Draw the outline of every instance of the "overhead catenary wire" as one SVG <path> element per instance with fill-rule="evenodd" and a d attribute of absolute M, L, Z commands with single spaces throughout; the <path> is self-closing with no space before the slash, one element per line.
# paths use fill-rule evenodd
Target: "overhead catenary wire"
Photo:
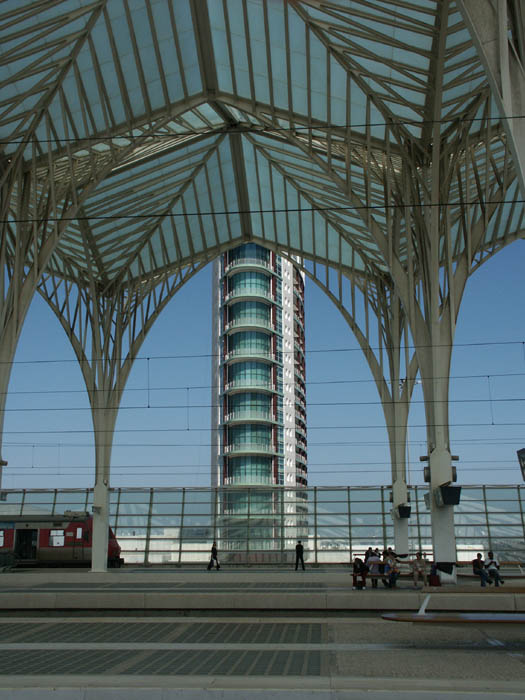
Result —
<path fill-rule="evenodd" d="M 53 389 L 11 390 L 4 392 L 4 395 L 14 396 L 15 395 L 43 395 L 90 394 L 94 394 L 105 391 L 104 389 L 82 389 Z M 217 385 L 165 386 L 127 387 L 121 393 L 136 393 L 168 391 L 199 390 L 212 389 Z M 490 375 L 483 374 L 463 375 L 451 375 L 448 377 L 434 377 L 431 379 L 463 380 L 464 379 L 486 379 L 488 376 L 492 378 L 515 377 L 525 377 L 525 372 L 511 372 L 509 373 L 494 373 Z M 373 378 L 367 379 L 354 379 L 348 380 L 342 379 L 320 380 L 305 380 L 305 386 L 356 384 L 376 384 Z M 420 382 L 418 379 L 418 386 Z"/>
<path fill-rule="evenodd" d="M 97 446 L 118 448 L 123 447 L 143 447 L 148 449 L 166 447 L 174 448 L 203 447 L 211 447 L 215 445 L 210 442 L 157 442 L 136 442 L 127 443 L 119 442 L 97 442 Z M 496 427 L 511 427 L 524 426 L 525 422 L 506 422 L 493 426 L 491 422 L 468 423 L 457 423 L 450 427 L 459 428 L 484 428 L 489 426 Z M 308 440 L 308 448 L 323 446 L 323 448 L 330 447 L 352 446 L 357 444 L 353 441 L 337 441 L 333 440 L 322 442 Z M 39 447 L 72 447 L 76 448 L 83 447 L 92 447 L 94 443 L 82 443 L 78 442 L 70 443 L 54 441 L 47 443 L 41 443 Z M 345 428 L 345 430 L 384 430 L 386 425 L 353 425 Z M 21 447 L 34 445 L 36 441 L 30 440 L 23 443 L 19 441 L 15 443 L 4 442 L 4 445 Z M 427 423 L 410 425 L 410 429 L 427 429 Z M 425 444 L 425 439 L 413 440 L 408 444 Z M 393 441 L 392 444 L 407 444 L 401 441 Z M 208 428 L 202 428 L 201 432 L 211 432 Z M 442 424 L 435 424 L 435 427 L 447 427 Z M 185 429 L 178 432 L 187 433 Z M 324 430 L 331 430 L 327 426 Z"/>
<path fill-rule="evenodd" d="M 458 438 L 454 439 L 454 444 L 469 445 L 473 444 L 494 445 L 513 445 L 523 440 L 523 436 L 516 436 L 518 437 L 492 438 L 477 437 L 472 439 Z M 2 444 L 11 447 L 30 447 L 55 448 L 59 445 L 63 448 L 69 447 L 76 448 L 81 447 L 90 448 L 94 445 L 91 443 L 38 442 L 32 440 L 25 442 L 19 442 L 7 441 Z M 372 447 L 385 446 L 390 446 L 389 442 L 382 440 L 350 440 L 345 443 L 346 446 Z M 80 430 L 73 430 L 57 431 L 5 431 L 11 434 L 66 434 L 87 433 L 92 434 L 94 431 Z M 112 443 L 113 447 L 155 447 L 158 443 Z M 126 430 L 114 431 L 117 432 L 135 433 L 144 432 L 172 432 L 171 429 L 133 430 Z M 412 439 L 407 443 L 399 441 L 393 441 L 392 444 L 407 444 L 415 446 L 425 444 L 426 440 L 422 438 L 420 439 Z M 172 445 L 160 445 L 163 446 L 174 446 Z M 180 432 L 187 432 L 185 429 Z"/>
<path fill-rule="evenodd" d="M 459 348 L 504 346 L 518 345 L 525 348 L 525 340 L 482 341 L 457 343 L 445 343 L 429 345 L 422 344 L 412 345 L 406 345 L 407 350 L 424 349 L 429 347 L 438 348 Z M 82 364 L 95 362 L 106 358 L 96 356 L 85 360 L 73 358 L 31 359 L 4 361 L 0 361 L 0 365 L 28 365 L 67 363 Z M 128 357 L 135 362 L 141 361 L 146 362 L 153 360 L 204 359 L 210 359 L 214 357 L 221 357 L 220 353 L 195 353 L 189 354 L 152 355 L 146 356 L 137 355 Z M 329 353 L 363 352 L 360 346 L 354 347 L 330 348 L 305 349 L 304 355 Z M 486 379 L 488 374 L 451 376 L 450 378 L 462 378 L 481 377 Z M 352 382 L 358 383 L 375 381 L 371 379 L 359 379 L 357 380 L 342 380 L 348 383 Z M 525 373 L 518 373 L 502 374 L 494 373 L 489 376 L 512 376 L 516 374 L 520 375 Z M 397 350 L 404 350 L 405 346 L 392 346 L 388 349 Z M 295 354 L 294 350 L 286 351 L 279 351 L 282 355 Z M 374 351 L 383 350 L 383 347 L 371 346 L 370 350 Z M 123 357 L 111 357 L 115 361 L 122 361 L 129 358 Z M 189 389 L 200 388 L 211 388 L 202 384 L 201 386 L 190 386 Z M 177 388 L 186 389 L 189 387 L 185 385 Z M 439 378 L 443 379 L 447 377 L 429 377 L 433 379 Z M 336 383 L 340 380 L 331 380 Z M 264 355 L 259 356 L 264 360 Z M 252 359 L 257 360 L 257 356 Z"/>
<path fill-rule="evenodd" d="M 192 468 L 194 467 L 210 469 L 212 465 L 208 463 L 204 464 L 136 464 L 114 465 L 111 467 L 112 471 L 115 469 L 172 469 L 176 470 L 184 468 Z M 339 466 L 347 468 L 346 470 L 352 471 L 351 467 L 385 466 L 385 460 L 379 461 L 361 461 L 351 462 L 308 462 L 308 472 L 310 472 L 312 467 L 319 467 L 322 469 L 316 471 L 324 471 L 326 467 L 330 467 Z M 519 470 L 519 466 L 515 460 L 493 460 L 486 459 L 482 460 L 461 460 L 461 469 L 468 469 L 462 465 L 469 464 L 490 464 L 494 466 L 496 464 L 513 464 Z M 38 465 L 10 467 L 13 469 L 32 469 L 39 468 L 41 469 L 56 468 L 60 469 L 59 465 L 42 464 Z M 69 469 L 93 469 L 95 464 L 69 464 L 62 467 Z M 476 468 L 468 467 L 469 471 Z M 10 468 L 8 464 L 6 469 Z"/>
<path fill-rule="evenodd" d="M 170 410 L 209 409 L 219 406 L 211 404 L 168 404 L 120 406 L 117 411 L 147 411 Z M 62 412 L 67 411 L 81 412 L 86 411 L 94 412 L 99 411 L 106 411 L 107 407 L 95 407 L 85 406 L 81 407 L 69 406 L 53 407 L 47 406 L 33 407 L 9 408 L 2 409 L 4 413 Z M 407 403 L 400 400 L 383 401 L 379 400 L 372 401 L 312 401 L 307 403 L 307 407 L 320 406 L 326 407 L 331 406 L 379 406 Z M 525 401 L 525 397 L 509 397 L 511 398 L 485 399 L 476 398 L 464 399 L 452 399 L 434 400 L 434 403 L 458 404 L 485 403 L 491 405 L 495 403 L 519 403 Z M 409 405 L 425 405 L 425 400 L 411 400 Z M 256 391 L 257 387 L 250 389 Z M 496 425 L 493 420 L 491 424 Z M 522 423 L 514 423 L 521 425 Z"/>
<path fill-rule="evenodd" d="M 471 207 L 492 205 L 521 204 L 525 203 L 525 199 L 511 198 L 512 199 L 480 200 L 449 202 L 410 202 L 398 204 L 384 202 L 376 204 L 330 206 L 294 207 L 215 210 L 188 212 L 178 212 L 166 211 L 158 213 L 91 215 L 55 217 L 46 216 L 45 221 L 50 223 L 73 222 L 132 220 L 146 220 L 154 218 L 167 218 L 212 217 L 223 216 L 280 214 L 351 211 L 405 210 L 409 207 L 418 208 L 455 207 Z M 0 223 L 6 224 L 15 223 L 29 224 L 36 223 L 42 223 L 44 219 L 34 218 L 13 218 L 0 219 Z"/>
<path fill-rule="evenodd" d="M 342 470 L 314 470 L 314 472 L 308 472 L 310 476 L 312 473 L 319 474 L 361 474 L 374 473 L 376 474 L 391 473 L 391 468 L 383 469 Z M 88 476 L 94 473 L 95 467 L 83 474 L 67 471 L 68 467 L 54 471 L 43 472 L 38 470 L 38 476 Z M 463 471 L 470 471 L 507 472 L 519 470 L 519 467 L 497 469 L 491 468 L 482 468 L 478 469 L 472 468 L 467 468 L 461 470 Z M 112 467 L 111 471 L 114 476 L 137 476 L 134 472 L 129 472 L 115 471 L 115 467 Z M 147 476 L 168 476 L 167 472 L 158 472 L 150 471 L 148 467 Z M 195 475 L 195 469 L 188 472 L 179 472 L 174 476 L 186 476 Z M 28 467 L 28 474 L 24 473 L 20 475 L 28 476 L 31 473 L 35 473 L 36 468 Z M 209 474 L 210 467 L 202 467 L 203 471 L 199 475 Z M 249 484 L 244 486 L 249 489 Z M 9 478 L 14 478 L 11 474 Z"/>
<path fill-rule="evenodd" d="M 300 131 L 331 132 L 341 130 L 380 127 L 384 126 L 389 128 L 397 126 L 426 126 L 435 124 L 489 122 L 506 122 L 525 119 L 525 114 L 500 116 L 464 117 L 458 119 L 457 115 L 435 119 L 392 119 L 387 122 L 383 120 L 340 124 L 312 124 L 306 125 L 295 123 L 294 126 L 271 125 L 237 122 L 232 125 L 225 124 L 217 127 L 210 126 L 206 129 L 182 129 L 170 132 L 162 131 L 151 131 L 135 134 L 126 132 L 119 134 L 90 136 L 43 138 L 38 137 L 0 140 L 0 144 L 5 145 L 27 143 L 51 143 L 56 144 L 92 141 L 96 142 L 126 140 L 131 142 L 137 140 L 143 140 L 151 138 L 170 139 L 187 136 L 212 136 L 227 133 L 280 133 Z M 177 118 L 184 120 L 184 113 Z"/>

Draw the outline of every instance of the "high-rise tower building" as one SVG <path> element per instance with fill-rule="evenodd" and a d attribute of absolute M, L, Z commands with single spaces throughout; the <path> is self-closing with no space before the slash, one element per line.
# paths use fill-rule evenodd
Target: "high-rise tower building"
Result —
<path fill-rule="evenodd" d="M 256 244 L 247 244 L 231 250 L 217 259 L 214 264 L 213 333 L 212 456 L 212 486 L 243 486 L 280 485 L 296 489 L 307 485 L 307 449 L 306 424 L 304 306 L 304 281 L 302 273 L 289 261 Z M 259 508 L 269 514 L 269 507 L 261 490 Z M 232 513 L 232 492 L 228 511 Z M 237 503 L 241 511 L 245 505 Z"/>

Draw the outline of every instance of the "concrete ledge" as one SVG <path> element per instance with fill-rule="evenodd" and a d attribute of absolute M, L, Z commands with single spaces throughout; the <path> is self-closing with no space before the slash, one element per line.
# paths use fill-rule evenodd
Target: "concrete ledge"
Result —
<path fill-rule="evenodd" d="M 465 612 L 472 611 L 495 612 L 516 612 L 515 596 L 511 594 L 492 595 L 486 596 L 477 592 L 467 597 L 464 593 L 458 594 L 451 593 L 431 596 L 427 607 L 427 611 L 461 611 Z"/>
<path fill-rule="evenodd" d="M 164 611 L 260 611 L 265 615 L 278 611 L 288 612 L 315 611 L 334 614 L 338 611 L 417 611 L 429 593 L 428 611 L 512 612 L 525 610 L 525 587 L 480 588 L 479 583 L 446 586 L 416 590 L 406 583 L 393 590 L 383 588 L 352 591 L 350 578 L 346 570 L 268 571 L 233 570 L 217 572 L 201 571 L 146 571 L 116 570 L 104 573 L 55 569 L 9 573 L 0 579 L 0 611 L 9 611 L 95 611 L 100 610 L 147 614 Z"/>
<path fill-rule="evenodd" d="M 34 593 L 28 593 L 23 592 L 19 593 L 0 593 L 0 609 L 6 610 L 13 609 L 57 609 L 57 593 L 48 593 L 44 592 Z"/>
<path fill-rule="evenodd" d="M 56 596 L 55 608 L 72 609 L 136 609 L 140 610 L 144 609 L 144 593 L 130 593 L 120 594 L 111 592 L 75 593 L 67 592 Z"/>
<path fill-rule="evenodd" d="M 15 696 L 28 700 L 41 700 L 49 698 L 68 700 L 140 700 L 205 700 L 215 698 L 219 700 L 244 700 L 248 697 L 253 700 L 284 700 L 290 697 L 299 700 L 346 700 L 351 697 L 362 699 L 365 695 L 372 700 L 388 698 L 404 700 L 407 696 L 419 700 L 428 696 L 428 700 L 440 700 L 463 697 L 487 699 L 512 696 L 514 698 L 523 696 L 523 680 L 490 680 L 454 679 L 452 692 L 451 681 L 438 678 L 355 677 L 330 675 L 313 677 L 297 676 L 210 676 L 138 675 L 125 677 L 105 674 L 100 676 L 66 675 L 2 676 L 1 700 L 11 700 L 14 696 L 13 690 L 24 690 L 25 694 Z"/>
<path fill-rule="evenodd" d="M 405 592 L 401 590 L 389 591 L 383 590 L 367 591 L 350 591 L 347 593 L 334 593 L 328 592 L 326 596 L 327 600 L 327 610 L 387 610 L 416 610 L 420 607 L 421 602 L 417 593 L 410 591 Z"/>
<path fill-rule="evenodd" d="M 517 594 L 514 596 L 515 600 L 516 610 L 521 612 L 525 610 L 525 594 Z"/>
<path fill-rule="evenodd" d="M 136 611 L 171 610 L 226 610 L 295 611 L 307 610 L 330 611 L 389 611 L 417 611 L 425 598 L 425 594 L 408 591 L 354 591 L 347 593 L 274 593 L 251 592 L 242 594 L 220 592 L 216 593 L 116 592 L 81 592 L 47 593 L 23 591 L 0 595 L 0 610 L 121 610 Z M 431 595 L 427 611 L 452 611 L 513 612 L 525 610 L 525 595 L 506 594 L 490 595 L 475 593 L 471 595 L 449 593 Z"/>

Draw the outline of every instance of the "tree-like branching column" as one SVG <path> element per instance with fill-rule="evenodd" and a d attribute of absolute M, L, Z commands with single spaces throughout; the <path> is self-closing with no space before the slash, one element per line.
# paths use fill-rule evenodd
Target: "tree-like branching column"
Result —
<path fill-rule="evenodd" d="M 303 270 L 320 287 L 339 310 L 355 336 L 371 370 L 381 401 L 388 433 L 392 473 L 392 499 L 395 546 L 397 552 L 405 553 L 409 552 L 408 519 L 399 517 L 398 507 L 408 504 L 407 473 L 407 426 L 410 402 L 418 369 L 403 307 L 391 281 L 371 269 L 361 278 L 350 277 L 324 266 L 303 261 Z"/>
<path fill-rule="evenodd" d="M 112 285 L 105 287 L 91 265 L 87 266 L 91 274 L 86 278 L 77 270 L 69 269 L 60 277 L 45 273 L 39 284 L 38 291 L 56 314 L 70 341 L 80 365 L 88 393 L 92 415 L 95 445 L 95 482 L 93 508 L 93 542 L 92 571 L 105 571 L 107 565 L 110 468 L 114 431 L 122 395 L 134 361 L 145 338 L 154 322 L 178 289 L 207 264 L 203 262 L 178 271 L 144 279 L 127 278 L 120 281 L 117 289 Z"/>
<path fill-rule="evenodd" d="M 513 240 L 523 227 L 520 190 L 504 135 L 493 123 L 489 95 L 480 95 L 472 105 L 472 115 L 477 114 L 478 129 L 473 133 L 467 119 L 459 120 L 444 131 L 438 117 L 442 108 L 436 95 L 435 117 L 429 138 L 427 163 L 406 165 L 404 176 L 396 181 L 405 185 L 392 190 L 395 202 L 408 205 L 396 208 L 399 228 L 405 231 L 407 248 L 401 265 L 402 252 L 398 249 L 392 259 L 392 275 L 406 311 L 415 345 L 425 398 L 434 552 L 438 562 L 455 562 L 455 549 L 453 507 L 439 503 L 439 487 L 453 481 L 452 475 L 448 409 L 450 368 L 456 322 L 462 298 L 469 275 L 499 248 Z"/>
<path fill-rule="evenodd" d="M 44 129 L 49 138 L 42 144 L 24 132 L 22 144 L 13 155 L 0 161 L 2 167 L 0 211 L 0 445 L 1 450 L 6 399 L 12 364 L 25 318 L 41 276 L 49 264 L 59 275 L 63 265 L 53 268 L 53 255 L 63 240 L 82 229 L 82 235 L 86 235 L 86 217 L 82 217 L 83 203 L 95 192 L 98 185 L 116 168 L 132 161 L 164 139 L 163 127 L 173 119 L 173 113 L 142 127 L 138 126 L 132 140 L 120 139 L 117 146 L 111 138 L 92 138 L 83 143 L 84 149 L 73 153 L 68 140 L 70 133 L 66 124 L 64 128 L 65 135 L 58 137 L 55 120 L 45 112 L 35 124 Z M 2 459 L 0 454 L 0 485 Z M 169 132 L 175 141 L 178 137 Z M 78 244 L 72 247 L 78 252 Z M 140 270 L 140 263 L 135 267 Z"/>
<path fill-rule="evenodd" d="M 454 3 L 444 0 L 435 10 L 432 47 L 425 55 L 430 83 L 426 84 L 424 103 L 411 105 L 415 119 L 399 119 L 398 112 L 404 98 L 393 83 L 378 85 L 376 77 L 367 73 L 355 44 L 349 16 L 333 7 L 333 26 L 324 25 L 311 17 L 303 6 L 297 10 L 365 97 L 367 117 L 364 136 L 351 128 L 350 118 L 347 133 L 338 131 L 336 140 L 331 132 L 319 129 L 315 139 L 307 139 L 291 128 L 285 138 L 311 159 L 352 207 L 352 230 L 348 225 L 350 214 L 341 207 L 323 210 L 323 216 L 356 246 L 361 237 L 363 251 L 370 247 L 367 235 L 375 242 L 375 265 L 392 280 L 393 288 L 403 307 L 415 348 L 424 391 L 431 486 L 434 557 L 440 562 L 455 562 L 453 507 L 439 505 L 435 497 L 439 486 L 452 481 L 448 404 L 448 383 L 455 324 L 466 283 L 473 270 L 500 248 L 523 235 L 523 208 L 513 155 L 515 140 L 510 138 L 503 114 L 498 110 L 483 66 L 467 42 L 457 43 L 458 32 L 464 33 L 460 16 Z M 384 125 L 373 125 L 371 115 L 379 113 Z"/>

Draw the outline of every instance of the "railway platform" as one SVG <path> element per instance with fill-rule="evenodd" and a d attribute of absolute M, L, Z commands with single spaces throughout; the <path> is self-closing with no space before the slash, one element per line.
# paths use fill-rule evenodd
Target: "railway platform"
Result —
<path fill-rule="evenodd" d="M 0 575 L 0 700 L 198 700 L 281 700 L 384 700 L 449 700 L 470 698 L 508 700 L 525 697 L 525 635 L 521 625 L 494 626 L 434 627 L 430 630 L 409 624 L 381 620 L 381 612 L 418 609 L 427 591 L 414 591 L 409 580 L 401 581 L 397 590 L 352 590 L 349 570 L 233 570 L 135 569 L 130 567 L 96 574 L 85 570 L 16 570 Z M 496 591 L 472 581 L 432 591 L 427 610 L 522 612 L 525 608 L 525 579 L 516 579 Z"/>
<path fill-rule="evenodd" d="M 414 590 L 411 579 L 400 579 L 396 589 L 386 589 L 379 583 L 378 588 L 353 591 L 349 568 L 321 568 L 308 570 L 249 568 L 206 570 L 175 568 L 125 568 L 95 574 L 86 569 L 41 569 L 13 570 L 0 576 L 0 614 L 16 611 L 120 611 L 140 614 L 215 611 L 232 611 L 289 612 L 306 610 L 311 612 L 418 610 L 429 589 L 440 594 L 433 596 L 427 610 L 525 612 L 525 577 L 508 580 L 505 586 L 481 588 L 477 580 L 466 580 L 457 585 Z"/>

